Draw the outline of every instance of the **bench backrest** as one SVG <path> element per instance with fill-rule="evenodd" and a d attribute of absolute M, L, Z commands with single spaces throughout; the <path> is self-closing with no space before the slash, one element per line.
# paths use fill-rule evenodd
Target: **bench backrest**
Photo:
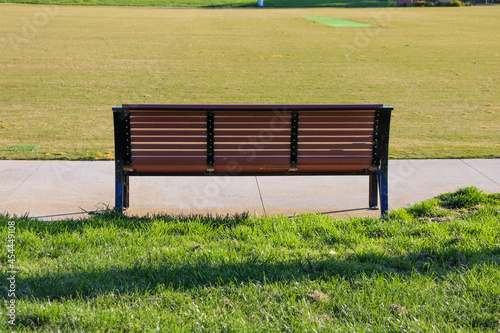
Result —
<path fill-rule="evenodd" d="M 181 174 L 208 174 L 213 173 L 228 174 L 281 174 L 285 173 L 304 174 L 313 173 L 336 174 L 364 174 L 379 169 L 381 161 L 387 158 L 390 115 L 392 108 L 379 105 L 126 105 L 115 109 L 115 136 L 116 158 L 128 171 L 136 173 Z"/>

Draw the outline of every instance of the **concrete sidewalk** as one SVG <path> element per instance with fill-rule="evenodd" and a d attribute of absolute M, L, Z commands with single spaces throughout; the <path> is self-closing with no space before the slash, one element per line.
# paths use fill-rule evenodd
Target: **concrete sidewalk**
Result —
<path fill-rule="evenodd" d="M 249 177 L 130 177 L 130 207 L 127 213 L 133 215 L 162 212 L 173 214 L 229 214 L 246 212 L 257 215 L 268 215 L 281 214 L 290 215 L 311 212 L 341 216 L 379 216 L 380 212 L 368 209 L 368 176 L 309 176 L 277 177 L 273 176 Z M 58 161 L 0 161 L 0 212 L 19 216 L 27 214 L 32 217 L 48 220 L 85 217 L 87 212 L 114 206 L 114 162 Z M 389 209 L 404 207 L 465 186 L 473 185 L 486 192 L 500 192 L 500 159 L 479 160 L 389 160 Z"/>

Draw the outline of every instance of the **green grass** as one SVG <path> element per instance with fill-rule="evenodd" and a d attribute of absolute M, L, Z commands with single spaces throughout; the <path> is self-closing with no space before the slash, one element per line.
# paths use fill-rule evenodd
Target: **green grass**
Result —
<path fill-rule="evenodd" d="M 452 8 L 391 8 L 343 9 L 321 8 L 295 9 L 169 9 L 125 7 L 1 5 L 0 9 L 0 56 L 1 69 L 0 84 L 0 159 L 113 159 L 112 107 L 127 103 L 381 103 L 395 107 L 391 130 L 390 158 L 477 158 L 500 157 L 500 102 L 498 71 L 500 41 L 493 32 L 500 30 L 500 6 Z M 308 20 L 303 17 L 334 17 L 375 25 L 371 28 L 334 28 Z M 16 145 L 35 145 L 40 147 L 34 152 L 10 152 L 3 149 Z"/>
<path fill-rule="evenodd" d="M 60 332 L 139 332 L 150 331 L 173 332 L 357 332 L 364 331 L 387 332 L 497 332 L 500 326 L 500 194 L 483 194 L 473 187 L 446 194 L 409 208 L 391 211 L 385 219 L 365 218 L 337 219 L 326 216 L 310 214 L 291 218 L 280 216 L 257 218 L 243 215 L 223 217 L 192 216 L 188 217 L 159 216 L 142 218 L 125 217 L 110 210 L 84 220 L 68 220 L 50 223 L 0 216 L 0 245 L 5 248 L 8 237 L 8 223 L 15 223 L 16 285 L 16 327 L 17 331 Z M 452 209 L 448 208 L 450 202 L 463 202 L 463 191 L 473 194 L 475 202 Z M 1 251 L 0 258 L 2 269 L 1 280 L 6 282 L 8 261 L 6 251 Z M 4 287 L 0 305 L 4 314 L 9 297 Z M 1 316 L 0 331 L 11 331 L 6 316 Z"/>

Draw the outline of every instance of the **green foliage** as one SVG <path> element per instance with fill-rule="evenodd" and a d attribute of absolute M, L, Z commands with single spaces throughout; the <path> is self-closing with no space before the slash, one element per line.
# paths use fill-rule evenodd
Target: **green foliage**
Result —
<path fill-rule="evenodd" d="M 462 1 L 458 0 L 453 0 L 455 1 L 451 1 L 449 4 L 449 6 L 454 7 L 460 7 L 464 6 L 464 3 Z"/>
<path fill-rule="evenodd" d="M 210 332 L 317 331 L 331 332 L 344 331 L 411 332 L 434 331 L 477 331 L 492 332 L 498 329 L 500 286 L 500 203 L 497 195 L 489 195 L 497 199 L 482 201 L 486 205 L 470 210 L 450 210 L 450 219 L 445 221 L 433 215 L 442 202 L 436 199 L 404 209 L 392 210 L 385 219 L 367 218 L 339 219 L 313 214 L 292 217 L 278 216 L 254 217 L 246 215 L 224 216 L 168 216 L 128 217 L 111 210 L 80 220 L 66 220 L 50 223 L 27 219 L 16 219 L 0 214 L 0 246 L 5 247 L 9 223 L 15 222 L 16 276 L 16 327 L 11 327 L 4 316 L 0 317 L 0 331 L 42 331 L 81 332 L 119 331 Z M 0 264 L 6 268 L 8 260 L 4 250 L 0 255 Z M 0 297 L 9 300 L 5 287 L 0 292 Z M 3 269 L 0 278 L 5 281 L 7 273 Z M 461 196 L 462 188 L 451 196 Z M 7 302 L 0 304 L 3 313 Z"/>

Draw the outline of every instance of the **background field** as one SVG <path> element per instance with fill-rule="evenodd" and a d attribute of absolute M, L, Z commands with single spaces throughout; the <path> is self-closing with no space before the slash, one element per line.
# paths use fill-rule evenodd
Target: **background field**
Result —
<path fill-rule="evenodd" d="M 1 4 L 0 9 L 0 150 L 0 158 L 43 158 L 96 159 L 113 157 L 113 137 L 111 107 L 127 103 L 382 103 L 395 107 L 391 133 L 390 156 L 395 158 L 500 157 L 500 7 L 435 8 L 305 9 L 174 9 L 111 7 L 17 5 Z M 377 26 L 372 28 L 333 28 L 304 19 L 310 17 L 328 16 L 354 20 Z M 33 152 L 4 151 L 13 145 L 35 145 L 39 148 Z"/>

